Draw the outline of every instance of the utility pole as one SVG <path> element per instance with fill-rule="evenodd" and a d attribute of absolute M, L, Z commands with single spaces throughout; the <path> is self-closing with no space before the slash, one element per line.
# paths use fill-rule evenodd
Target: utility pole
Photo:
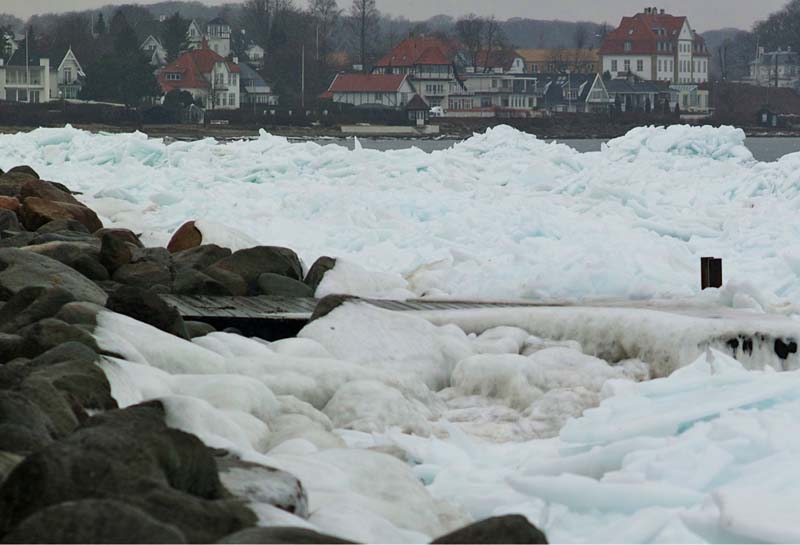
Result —
<path fill-rule="evenodd" d="M 305 45 L 303 44 L 301 48 L 301 105 L 304 112 L 305 104 Z"/>

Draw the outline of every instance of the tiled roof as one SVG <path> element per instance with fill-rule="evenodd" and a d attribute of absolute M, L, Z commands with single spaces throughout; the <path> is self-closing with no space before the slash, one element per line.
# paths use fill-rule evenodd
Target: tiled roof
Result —
<path fill-rule="evenodd" d="M 598 50 L 594 49 L 586 49 L 566 48 L 550 49 L 540 48 L 538 49 L 517 49 L 516 52 L 526 63 L 545 63 L 557 60 L 567 61 L 590 62 L 599 62 L 599 57 Z"/>
<path fill-rule="evenodd" d="M 413 98 L 410 100 L 406 106 L 406 110 L 426 110 L 431 109 L 429 105 L 419 94 L 415 94 Z"/>
<path fill-rule="evenodd" d="M 619 26 L 606 36 L 600 49 L 600 55 L 612 55 L 617 54 L 638 55 L 673 54 L 675 51 L 664 51 L 658 49 L 658 42 L 666 42 L 675 43 L 687 19 L 685 16 L 675 16 L 665 13 L 639 13 L 632 17 L 623 17 Z M 697 56 L 703 56 L 708 55 L 703 38 L 697 34 L 694 34 L 694 43 L 696 50 L 692 52 Z M 625 42 L 630 42 L 631 47 L 626 50 Z"/>
<path fill-rule="evenodd" d="M 398 66 L 412 66 L 420 64 L 451 64 L 452 56 L 454 48 L 449 44 L 435 37 L 410 37 L 400 43 L 375 64 L 379 67 Z"/>
<path fill-rule="evenodd" d="M 219 62 L 224 62 L 232 73 L 240 73 L 240 67 L 232 62 L 228 61 L 223 57 L 206 47 L 200 49 L 189 51 L 180 55 L 177 59 L 160 70 L 158 74 L 158 82 L 165 93 L 174 89 L 187 88 L 210 88 L 210 78 L 206 79 L 203 74 L 210 74 L 215 64 Z M 181 80 L 166 80 L 166 73 L 180 73 L 182 76 Z"/>
<path fill-rule="evenodd" d="M 329 92 L 397 92 L 408 75 L 382 74 L 338 74 L 330 85 Z"/>

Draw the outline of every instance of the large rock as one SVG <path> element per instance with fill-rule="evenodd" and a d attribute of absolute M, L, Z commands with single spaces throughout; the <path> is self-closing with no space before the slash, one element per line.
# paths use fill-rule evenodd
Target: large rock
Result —
<path fill-rule="evenodd" d="M 211 451 L 195 436 L 166 427 L 164 407 L 158 402 L 151 402 L 122 410 L 110 411 L 92 417 L 72 434 L 29 456 L 14 469 L 0 488 L 0 535 L 5 534 L 42 509 L 65 502 L 92 499 L 116 500 L 135 507 L 163 523 L 177 527 L 190 542 L 209 543 L 254 524 L 257 518 L 241 501 L 230 499 L 220 481 Z"/>
<path fill-rule="evenodd" d="M 5 451 L 0 451 L 0 485 L 5 480 L 10 473 L 24 458 L 20 455 Z"/>
<path fill-rule="evenodd" d="M 80 241 L 55 241 L 38 244 L 29 245 L 25 250 L 49 257 L 71 267 L 73 262 L 82 257 L 86 256 L 99 262 L 100 256 L 99 245 L 93 239 L 91 243 Z"/>
<path fill-rule="evenodd" d="M 76 299 L 67 291 L 58 287 L 50 288 L 38 286 L 24 288 L 12 296 L 0 310 L 0 333 L 13 333 L 39 320 L 55 316 L 64 305 Z"/>
<path fill-rule="evenodd" d="M 42 509 L 24 520 L 2 539 L 1 543 L 59 543 L 72 544 L 95 543 L 186 543 L 186 539 L 182 532 L 174 526 L 159 521 L 137 507 L 115 500 L 86 499 L 65 502 Z"/>
<path fill-rule="evenodd" d="M 88 255 L 83 255 L 69 263 L 70 267 L 82 274 L 89 279 L 98 282 L 107 281 L 110 279 L 110 275 L 108 271 L 99 261 Z"/>
<path fill-rule="evenodd" d="M 172 254 L 172 261 L 176 270 L 184 270 L 189 269 L 202 270 L 223 259 L 229 257 L 232 253 L 230 249 L 221 247 L 213 244 L 209 244 L 182 251 Z"/>
<path fill-rule="evenodd" d="M 192 269 L 180 271 L 176 275 L 173 286 L 173 292 L 177 294 L 215 296 L 228 296 L 233 295 L 229 289 L 220 282 L 201 272 Z"/>
<path fill-rule="evenodd" d="M 81 223 L 72 219 L 68 219 L 64 220 L 58 220 L 52 221 L 43 225 L 35 231 L 40 234 L 55 233 L 78 233 L 84 235 L 88 235 L 89 233 L 88 229 Z"/>
<path fill-rule="evenodd" d="M 144 247 L 138 235 L 136 235 L 132 230 L 121 228 L 103 228 L 93 233 L 96 238 L 101 238 L 105 235 L 109 235 L 140 248 Z"/>
<path fill-rule="evenodd" d="M 16 231 L 20 231 L 20 224 L 16 212 L 5 208 L 0 207 L 0 230 Z"/>
<path fill-rule="evenodd" d="M 17 332 L 23 339 L 23 354 L 27 356 L 36 356 L 65 342 L 77 342 L 83 344 L 92 349 L 99 352 L 96 342 L 91 334 L 83 328 L 55 318 L 46 318 L 23 328 Z"/>
<path fill-rule="evenodd" d="M 58 439 L 66 436 L 77 428 L 79 421 L 78 416 L 72 405 L 68 400 L 68 395 L 63 395 L 46 377 L 34 375 L 23 380 L 16 390 L 38 406 L 47 417 L 50 424 L 49 430 L 52 438 Z M 80 410 L 81 417 L 85 417 L 85 412 Z"/>
<path fill-rule="evenodd" d="M 336 263 L 336 259 L 328 256 L 321 256 L 314 262 L 306 275 L 304 281 L 311 289 L 313 293 L 315 293 L 319 284 L 327 272 L 335 267 Z"/>
<path fill-rule="evenodd" d="M 15 174 L 19 174 L 38 179 L 39 175 L 33 168 L 27 165 L 20 165 L 12 168 L 6 173 L 11 175 Z"/>
<path fill-rule="evenodd" d="M 111 394 L 110 386 L 104 373 L 96 363 L 97 356 L 92 359 L 84 358 L 67 360 L 47 366 L 40 366 L 36 367 L 34 363 L 38 358 L 34 358 L 29 364 L 34 370 L 26 380 L 37 379 L 46 380 L 70 402 L 73 409 L 78 409 L 77 416 L 87 411 L 108 410 L 117 409 L 117 404 Z"/>
<path fill-rule="evenodd" d="M 100 262 L 112 274 L 121 267 L 130 263 L 132 258 L 132 249 L 130 245 L 119 237 L 115 236 L 110 233 L 106 233 L 101 237 Z"/>
<path fill-rule="evenodd" d="M 1 231 L 2 237 L 0 240 L 0 248 L 20 248 L 29 245 L 36 238 L 36 234 L 24 231 L 19 232 L 9 231 Z"/>
<path fill-rule="evenodd" d="M 136 287 L 126 286 L 114 292 L 108 299 L 106 307 L 110 310 L 149 324 L 161 330 L 185 339 L 190 339 L 183 319 L 178 311 L 168 305 L 155 293 Z"/>
<path fill-rule="evenodd" d="M 25 182 L 20 189 L 20 199 L 24 202 L 27 198 L 34 197 L 38 197 L 44 200 L 84 206 L 68 192 L 60 189 L 53 184 L 47 181 L 36 179 L 32 179 Z"/>
<path fill-rule="evenodd" d="M 215 268 L 226 270 L 238 274 L 247 282 L 249 291 L 257 294 L 258 286 L 258 278 L 265 273 L 272 273 L 288 277 L 300 281 L 304 278 L 301 262 L 295 252 L 288 248 L 269 246 L 259 246 L 238 251 L 214 264 Z"/>
<path fill-rule="evenodd" d="M 114 281 L 131 286 L 136 286 L 146 288 L 152 287 L 158 285 L 169 288 L 172 283 L 172 276 L 169 269 L 158 263 L 154 262 L 143 261 L 138 263 L 130 263 L 119 267 L 114 273 L 112 277 Z"/>
<path fill-rule="evenodd" d="M 313 311 L 309 321 L 313 321 L 325 316 L 343 304 L 350 301 L 357 301 L 360 299 L 356 296 L 343 294 L 334 294 L 323 297 L 318 302 Z"/>
<path fill-rule="evenodd" d="M 39 197 L 29 197 L 23 201 L 20 213 L 23 223 L 28 230 L 36 230 L 48 222 L 56 220 L 67 220 L 72 219 L 81 223 L 92 233 L 102 228 L 102 223 L 94 212 L 86 206 L 46 200 Z"/>
<path fill-rule="evenodd" d="M 38 286 L 47 288 L 58 287 L 68 292 L 77 300 L 90 302 L 102 305 L 106 302 L 106 294 L 93 282 L 74 270 L 53 259 L 24 250 L 13 248 L 0 249 L 0 299 L 6 300 L 24 288 Z"/>
<path fill-rule="evenodd" d="M 197 247 L 202 244 L 202 233 L 196 227 L 194 221 L 188 221 L 179 227 L 172 236 L 167 246 L 168 252 L 174 253 Z"/>
<path fill-rule="evenodd" d="M 46 414 L 33 402 L 20 393 L 9 391 L 0 391 L 0 450 L 20 454 L 26 454 L 44 447 L 52 441 L 51 432 L 52 425 Z"/>
<path fill-rule="evenodd" d="M 506 515 L 485 519 L 440 537 L 433 541 L 434 544 L 548 544 L 545 534 L 529 522 L 523 515 Z"/>
<path fill-rule="evenodd" d="M 266 295 L 309 298 L 314 296 L 313 290 L 303 282 L 284 276 L 272 273 L 264 273 L 258 277 L 258 285 L 259 293 Z"/>
<path fill-rule="evenodd" d="M 344 544 L 356 543 L 336 537 L 319 533 L 309 529 L 293 527 L 256 527 L 243 530 L 225 537 L 217 543 L 224 544 Z"/>
<path fill-rule="evenodd" d="M 242 296 L 248 294 L 248 287 L 247 283 L 242 276 L 233 272 L 212 265 L 201 271 L 207 276 L 218 282 L 226 288 L 231 295 L 238 296 Z"/>

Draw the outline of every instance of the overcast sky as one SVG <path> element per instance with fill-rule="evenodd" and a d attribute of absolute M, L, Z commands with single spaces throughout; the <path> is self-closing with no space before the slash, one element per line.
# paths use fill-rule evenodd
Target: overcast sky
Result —
<path fill-rule="evenodd" d="M 377 0 L 378 7 L 383 12 L 395 15 L 402 15 L 410 19 L 424 19 L 440 13 L 456 16 L 471 12 L 488 15 L 495 14 L 498 18 L 523 17 L 543 19 L 582 20 L 617 23 L 622 15 L 635 13 L 647 4 L 645 0 Z M 702 31 L 727 27 L 750 28 L 753 22 L 782 7 L 787 0 L 662 0 L 651 4 L 675 14 L 687 15 L 696 30 Z M 36 13 L 92 8 L 108 4 L 134 3 L 138 0 L 50 0 L 0 0 L 0 12 L 9 12 L 24 18 Z M 219 4 L 221 0 L 200 0 L 208 4 Z M 349 6 L 349 0 L 339 0 L 341 7 Z M 153 3 L 155 0 L 139 0 L 141 4 Z M 303 4 L 307 0 L 294 0 L 298 4 Z"/>

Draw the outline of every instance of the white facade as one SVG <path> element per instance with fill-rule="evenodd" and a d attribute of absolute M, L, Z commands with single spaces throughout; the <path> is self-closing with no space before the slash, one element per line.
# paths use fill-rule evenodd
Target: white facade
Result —
<path fill-rule="evenodd" d="M 159 40 L 150 34 L 147 39 L 141 44 L 140 49 L 147 55 L 150 60 L 150 64 L 154 66 L 162 66 L 166 64 L 167 58 L 167 52 Z"/>
<path fill-rule="evenodd" d="M 187 31 L 187 40 L 189 43 L 190 49 L 198 49 L 203 41 L 204 34 L 198 23 L 194 20 L 192 20 Z"/>
<path fill-rule="evenodd" d="M 7 65 L 1 68 L 3 88 L 3 99 L 13 102 L 33 103 L 50 102 L 51 74 L 49 59 L 43 58 L 36 63 L 28 66 Z"/>
<path fill-rule="evenodd" d="M 370 91 L 362 91 L 356 90 L 343 92 L 333 91 L 333 102 L 351 104 L 355 106 L 368 105 L 380 105 L 393 108 L 403 107 L 412 99 L 415 93 L 415 89 L 406 78 L 396 91 L 389 92 L 383 91 L 378 92 Z"/>
<path fill-rule="evenodd" d="M 790 48 L 786 50 L 779 49 L 773 52 L 766 53 L 760 47 L 756 59 L 750 63 L 750 75 L 747 82 L 754 85 L 800 89 L 800 56 Z"/>
<path fill-rule="evenodd" d="M 50 84 L 50 90 L 49 95 L 51 100 L 66 99 L 77 99 L 82 86 L 79 78 L 86 76 L 85 75 L 82 68 L 70 47 L 58 66 L 51 67 Z"/>
<path fill-rule="evenodd" d="M 253 62 L 260 63 L 263 59 L 265 55 L 265 50 L 260 46 L 256 44 L 250 44 L 246 50 L 245 49 L 245 54 L 248 60 Z"/>
<path fill-rule="evenodd" d="M 208 42 L 209 48 L 223 57 L 228 57 L 231 53 L 231 27 L 228 25 L 221 22 L 212 22 L 207 27 L 206 37 Z"/>

